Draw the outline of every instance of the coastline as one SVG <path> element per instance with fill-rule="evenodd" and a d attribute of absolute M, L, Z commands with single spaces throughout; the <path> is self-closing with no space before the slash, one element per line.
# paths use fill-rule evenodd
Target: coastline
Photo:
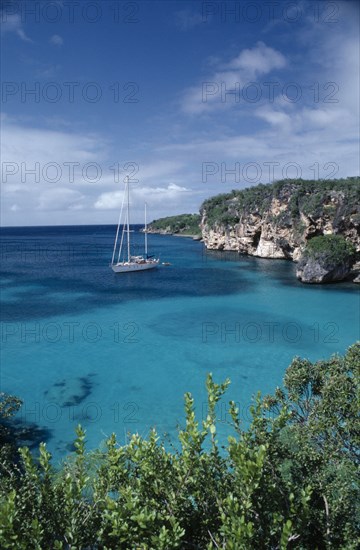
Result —
<path fill-rule="evenodd" d="M 148 234 L 155 234 L 172 236 L 177 237 L 190 238 L 194 240 L 202 241 L 202 235 L 179 233 L 175 233 L 163 231 L 153 231 L 148 230 Z"/>
<path fill-rule="evenodd" d="M 169 234 L 175 237 L 191 238 L 193 240 L 202 241 L 202 236 L 200 235 L 185 234 L 177 233 L 171 233 Z"/>

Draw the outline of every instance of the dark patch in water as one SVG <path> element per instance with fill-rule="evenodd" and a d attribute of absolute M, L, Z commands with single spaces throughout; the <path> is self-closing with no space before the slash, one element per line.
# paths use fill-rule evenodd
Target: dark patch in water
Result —
<path fill-rule="evenodd" d="M 73 415 L 73 419 L 78 421 L 80 423 L 93 422 L 96 417 L 90 416 L 92 415 L 87 412 L 82 411 L 78 414 Z"/>
<path fill-rule="evenodd" d="M 68 407 L 78 405 L 85 399 L 84 395 L 79 396 L 77 395 L 73 395 L 71 399 L 63 403 L 63 406 Z"/>
<path fill-rule="evenodd" d="M 11 422 L 4 424 L 7 429 L 7 436 L 6 438 L 9 443 L 16 444 L 16 446 L 27 446 L 31 450 L 39 449 L 38 448 L 41 442 L 48 443 L 53 436 L 51 430 L 34 423 L 29 422 L 19 419 L 12 419 Z"/>
<path fill-rule="evenodd" d="M 84 401 L 91 395 L 94 385 L 92 378 L 96 375 L 91 373 L 87 376 L 83 376 L 70 379 L 65 379 L 55 382 L 49 389 L 44 392 L 44 396 L 51 402 L 55 403 L 61 407 L 71 407 L 80 405 Z"/>
<path fill-rule="evenodd" d="M 71 452 L 71 453 L 76 451 L 76 448 L 74 443 L 72 442 L 73 443 L 69 443 L 65 445 L 65 449 L 67 452 Z"/>

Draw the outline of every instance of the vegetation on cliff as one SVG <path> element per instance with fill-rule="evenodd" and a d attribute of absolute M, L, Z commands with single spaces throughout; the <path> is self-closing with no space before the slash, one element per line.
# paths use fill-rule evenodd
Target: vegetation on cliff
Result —
<path fill-rule="evenodd" d="M 345 179 L 327 180 L 285 180 L 277 181 L 271 184 L 261 184 L 242 190 L 234 190 L 230 193 L 222 194 L 206 199 L 200 209 L 201 213 L 206 212 L 206 220 L 208 225 L 223 224 L 233 225 L 239 222 L 240 216 L 247 215 L 252 213 L 261 215 L 270 209 L 273 198 L 288 204 L 288 211 L 281 215 L 282 221 L 286 220 L 290 223 L 300 219 L 301 213 L 314 218 L 330 214 L 334 218 L 335 227 L 340 226 L 343 217 L 353 216 L 355 222 L 360 222 L 360 177 L 350 177 Z M 331 202 L 337 196 L 341 198 L 341 207 L 337 209 Z"/>
<path fill-rule="evenodd" d="M 261 184 L 244 190 L 234 190 L 230 193 L 219 195 L 206 200 L 201 207 L 202 220 L 201 224 L 203 240 L 207 248 L 221 250 L 235 250 L 241 253 L 267 258 L 285 258 L 299 261 L 306 242 L 314 237 L 329 234 L 342 235 L 360 251 L 360 177 L 342 179 L 312 181 L 298 180 L 284 180 L 265 185 Z"/>
<path fill-rule="evenodd" d="M 310 239 L 307 243 L 303 253 L 303 257 L 308 258 L 312 258 L 326 265 L 337 265 L 346 262 L 353 261 L 355 253 L 355 246 L 340 235 L 324 235 Z"/>
<path fill-rule="evenodd" d="M 217 385 L 209 374 L 207 379 L 208 401 L 206 417 L 200 421 L 196 419 L 194 402 L 190 394 L 185 395 L 186 425 L 179 432 L 179 449 L 168 452 L 154 430 L 146 440 L 133 434 L 128 445 L 120 446 L 113 434 L 101 450 L 88 454 L 85 449 L 85 433 L 78 427 L 74 453 L 59 471 L 54 470 L 46 446 L 41 444 L 39 460 L 35 462 L 27 449 L 20 450 L 21 462 L 12 462 L 0 450 L 0 548 L 35 549 L 164 549 L 216 548 L 239 549 L 284 549 L 344 548 L 354 550 L 359 547 L 360 493 L 358 472 L 360 439 L 359 391 L 360 379 L 360 343 L 356 343 L 343 357 L 336 356 L 316 363 L 295 358 L 286 372 L 283 389 L 278 388 L 272 396 L 257 397 L 251 409 L 252 422 L 245 430 L 235 404 L 230 401 L 228 417 L 234 430 L 225 450 L 221 452 L 217 439 L 217 409 L 229 382 Z"/>
<path fill-rule="evenodd" d="M 201 235 L 200 224 L 201 219 L 199 214 L 183 214 L 181 215 L 166 217 L 155 220 L 150 223 L 148 227 L 149 231 L 156 232 L 160 232 L 172 234 L 179 234 L 199 236 Z"/>
<path fill-rule="evenodd" d="M 308 241 L 297 266 L 297 276 L 304 282 L 314 283 L 339 281 L 344 279 L 350 274 L 351 268 L 356 258 L 356 249 L 353 244 L 340 235 L 325 235 L 312 238 Z"/>

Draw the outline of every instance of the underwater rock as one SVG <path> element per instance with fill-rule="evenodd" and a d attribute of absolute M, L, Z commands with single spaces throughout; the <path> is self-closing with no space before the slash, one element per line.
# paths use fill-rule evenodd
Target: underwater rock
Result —
<path fill-rule="evenodd" d="M 55 382 L 48 390 L 43 393 L 47 401 L 55 403 L 60 407 L 67 407 L 76 406 L 82 403 L 92 392 L 94 384 L 92 380 L 93 374 L 89 374 L 88 376 L 63 379 L 63 380 Z"/>

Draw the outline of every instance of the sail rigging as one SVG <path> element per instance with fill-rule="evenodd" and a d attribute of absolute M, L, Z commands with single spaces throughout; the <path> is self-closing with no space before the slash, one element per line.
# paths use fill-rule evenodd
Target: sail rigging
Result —
<path fill-rule="evenodd" d="M 114 272 L 119 273 L 148 270 L 149 269 L 157 267 L 159 263 L 159 259 L 148 255 L 147 205 L 145 202 L 145 208 L 144 215 L 145 219 L 144 232 L 144 256 L 139 255 L 133 256 L 131 253 L 131 245 L 130 234 L 132 231 L 130 228 L 130 187 L 129 176 L 125 180 L 125 188 L 121 207 L 119 217 L 114 246 L 112 260 L 110 266 Z M 127 244 L 126 248 L 127 252 L 127 260 L 121 260 L 121 256 L 124 244 L 124 237 L 126 233 Z M 117 260 L 115 263 L 116 251 L 118 246 L 120 229 L 121 224 L 122 226 L 121 238 L 120 240 Z M 122 224 L 125 199 L 126 201 L 126 212 L 125 219 Z"/>

